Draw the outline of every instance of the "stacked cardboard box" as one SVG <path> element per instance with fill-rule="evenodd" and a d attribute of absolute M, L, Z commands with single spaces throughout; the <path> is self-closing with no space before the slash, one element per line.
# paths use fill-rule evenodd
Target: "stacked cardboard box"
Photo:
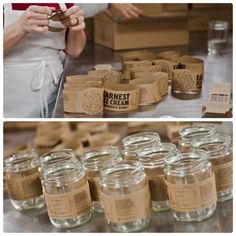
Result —
<path fill-rule="evenodd" d="M 192 31 L 204 31 L 208 30 L 208 25 L 210 21 L 215 20 L 220 20 L 227 21 L 229 24 L 229 29 L 232 29 L 232 19 L 233 15 L 232 4 L 192 4 L 190 9 L 189 12 L 189 30 Z"/>
<path fill-rule="evenodd" d="M 165 13 L 163 14 L 159 12 L 154 16 L 152 11 L 152 16 L 144 16 L 139 19 L 128 20 L 124 20 L 116 21 L 109 17 L 104 13 L 100 14 L 95 17 L 95 42 L 106 47 L 116 50 L 126 49 L 160 47 L 173 46 L 188 45 L 189 41 L 188 24 L 188 20 L 187 13 L 183 12 L 179 12 Z"/>

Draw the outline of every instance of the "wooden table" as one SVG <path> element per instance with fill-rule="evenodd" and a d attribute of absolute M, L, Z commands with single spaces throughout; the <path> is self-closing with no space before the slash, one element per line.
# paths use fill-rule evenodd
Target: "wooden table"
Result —
<path fill-rule="evenodd" d="M 105 112 L 95 117 L 103 117 L 126 118 L 130 117 L 135 118 L 153 118 L 165 116 L 170 116 L 178 118 L 201 118 L 202 114 L 202 106 L 207 100 L 209 90 L 213 82 L 228 82 L 232 83 L 232 37 L 229 38 L 229 44 L 226 53 L 219 56 L 207 55 L 207 35 L 203 32 L 195 32 L 190 34 L 190 44 L 188 48 L 184 47 L 160 48 L 150 49 L 150 51 L 158 52 L 163 50 L 174 49 L 180 49 L 183 54 L 189 54 L 203 59 L 205 64 L 205 70 L 202 94 L 199 98 L 191 100 L 181 100 L 172 96 L 170 91 L 163 101 L 155 105 L 139 107 L 139 110 L 127 113 Z M 121 70 L 122 68 L 120 61 L 120 53 L 123 51 L 114 51 L 89 42 L 81 56 L 77 59 L 68 58 L 65 67 L 65 75 L 82 74 L 86 74 L 88 70 L 92 69 L 95 64 L 110 64 L 117 70 Z M 55 117 L 86 117 L 85 115 L 73 114 L 64 114 L 63 107 L 62 91 L 61 91 L 58 103 L 56 108 Z"/>

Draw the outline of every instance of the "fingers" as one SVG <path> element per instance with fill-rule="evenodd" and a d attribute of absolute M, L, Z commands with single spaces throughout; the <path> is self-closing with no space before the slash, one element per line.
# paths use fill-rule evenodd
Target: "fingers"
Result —
<path fill-rule="evenodd" d="M 31 27 L 31 32 L 39 33 L 43 33 L 47 31 L 48 31 L 48 27 L 46 26 L 42 26 L 44 27 L 34 25 L 34 26 Z"/>
<path fill-rule="evenodd" d="M 138 18 L 139 16 L 139 11 L 137 11 L 137 8 L 131 4 L 124 4 L 126 5 L 125 10 L 126 8 L 126 12 L 128 16 L 128 18 Z"/>
<path fill-rule="evenodd" d="M 80 24 L 72 27 L 70 29 L 73 31 L 80 31 L 84 30 L 86 26 L 85 23 L 86 22 L 84 22 Z"/>
<path fill-rule="evenodd" d="M 139 16 L 143 14 L 142 10 L 135 6 L 136 5 L 130 4 L 128 5 L 130 5 L 130 9 L 134 12 L 139 15 Z"/>
<path fill-rule="evenodd" d="M 37 13 L 32 11 L 28 11 L 27 13 L 26 11 L 26 18 L 29 19 L 33 19 L 44 20 L 48 19 L 48 15 L 46 14 Z"/>
<path fill-rule="evenodd" d="M 72 17 L 70 16 L 76 15 L 77 17 L 80 16 L 84 16 L 84 12 L 77 6 L 74 6 L 72 7 L 67 10 L 66 11 L 63 16 L 63 18 Z"/>
<path fill-rule="evenodd" d="M 56 9 L 54 8 L 45 6 L 47 7 L 45 7 L 34 5 L 32 5 L 26 10 L 29 11 L 37 13 L 45 14 L 50 15 L 52 14 L 52 10 Z"/>
<path fill-rule="evenodd" d="M 49 23 L 48 19 L 45 20 L 31 19 L 29 20 L 28 20 L 27 24 L 30 26 L 34 26 L 32 25 L 39 26 L 48 26 L 49 24 Z"/>
<path fill-rule="evenodd" d="M 78 17 L 74 16 L 70 18 L 66 18 L 66 19 L 62 21 L 62 24 L 66 26 L 64 27 L 67 27 L 76 26 L 76 25 L 84 23 L 84 17 L 80 16 Z"/>

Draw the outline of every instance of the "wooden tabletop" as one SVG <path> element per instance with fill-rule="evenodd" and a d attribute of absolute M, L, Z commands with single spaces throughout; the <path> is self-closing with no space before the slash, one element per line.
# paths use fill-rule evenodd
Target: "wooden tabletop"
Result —
<path fill-rule="evenodd" d="M 101 117 L 126 118 L 130 117 L 137 118 L 156 118 L 164 116 L 169 116 L 179 118 L 202 118 L 202 106 L 207 100 L 209 90 L 213 82 L 228 82 L 232 83 L 232 37 L 230 36 L 227 50 L 224 55 L 215 56 L 207 54 L 207 36 L 206 32 L 192 32 L 190 35 L 190 43 L 189 47 L 184 47 L 158 48 L 150 49 L 150 51 L 158 52 L 163 50 L 174 49 L 180 49 L 183 54 L 189 54 L 193 56 L 198 57 L 204 60 L 205 70 L 202 94 L 199 98 L 191 100 L 181 100 L 172 96 L 170 91 L 163 101 L 155 105 L 138 107 L 140 108 L 136 111 L 127 113 L 109 112 L 105 112 L 95 117 Z M 84 51 L 78 59 L 75 59 L 68 57 L 66 61 L 65 70 L 65 75 L 86 74 L 88 70 L 92 69 L 95 64 L 110 64 L 117 70 L 121 70 L 122 68 L 120 61 L 120 54 L 123 51 L 114 51 L 101 46 L 97 45 L 90 41 L 88 42 Z M 77 114 L 64 114 L 63 107 L 62 90 L 60 93 L 59 101 L 56 108 L 55 117 L 86 117 L 85 115 Z"/>

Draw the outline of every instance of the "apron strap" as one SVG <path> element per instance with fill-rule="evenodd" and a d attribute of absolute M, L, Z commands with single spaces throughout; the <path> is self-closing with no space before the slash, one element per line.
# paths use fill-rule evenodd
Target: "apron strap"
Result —
<path fill-rule="evenodd" d="M 59 82 L 59 78 L 58 80 L 55 70 L 50 64 L 51 63 L 47 63 L 46 60 L 41 60 L 40 63 L 35 71 L 35 72 L 32 79 L 31 86 L 32 91 L 36 92 L 39 91 L 40 93 L 40 109 L 41 117 L 46 118 L 50 117 L 49 116 L 49 110 L 47 98 L 45 92 L 44 81 L 45 83 L 45 70 L 47 66 L 53 78 L 54 83 L 56 86 Z"/>

